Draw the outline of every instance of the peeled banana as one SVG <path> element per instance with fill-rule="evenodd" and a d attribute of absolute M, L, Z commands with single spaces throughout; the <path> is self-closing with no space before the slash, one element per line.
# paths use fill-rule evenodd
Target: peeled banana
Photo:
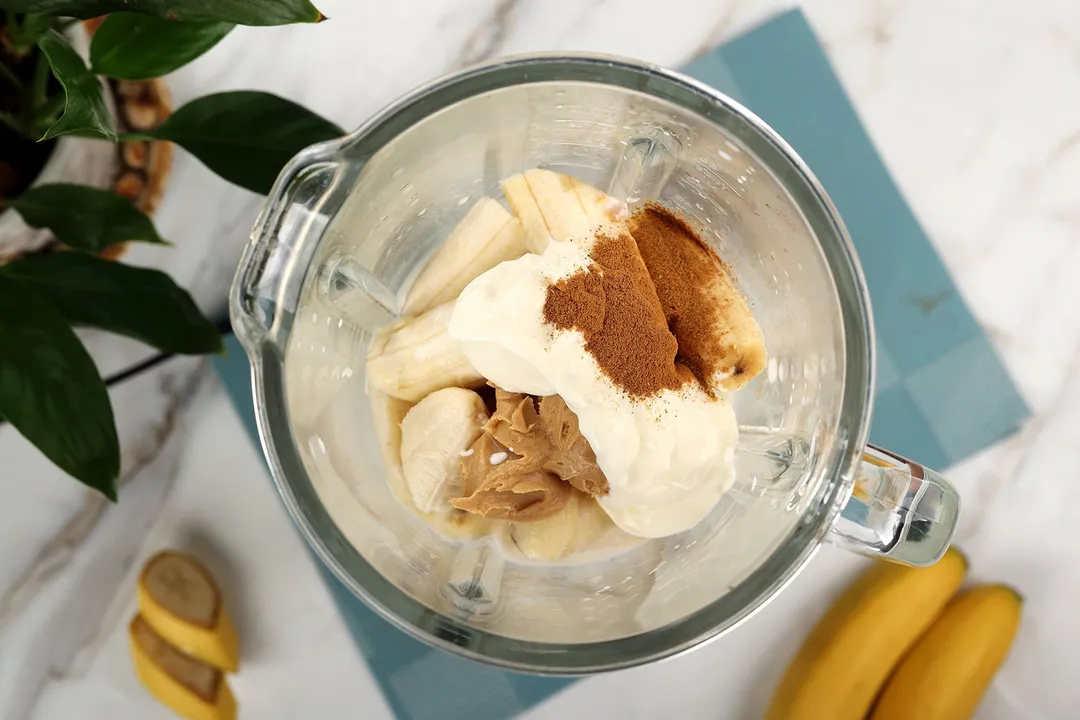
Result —
<path fill-rule="evenodd" d="M 505 179 L 501 185 L 509 204 L 525 228 L 526 245 L 531 252 L 543 253 L 550 240 L 583 242 L 592 238 L 602 225 L 621 223 L 625 215 L 622 203 L 580 180 L 571 176 L 540 169 L 533 169 Z"/>
<path fill-rule="evenodd" d="M 610 533 L 622 534 L 595 500 L 580 492 L 574 491 L 566 507 L 554 516 L 533 522 L 510 523 L 509 534 L 515 546 L 528 558 L 535 561 L 551 561 L 560 559 L 590 548 L 600 537 Z"/>
<path fill-rule="evenodd" d="M 911 717 L 923 720 L 958 720 L 973 716 L 986 689 L 1007 655 L 1019 626 L 1023 599 L 1012 589 L 998 584 L 974 588 L 961 594 L 950 604 L 903 660 L 887 684 L 871 715 L 871 720 L 906 720 Z"/>
<path fill-rule="evenodd" d="M 712 382 L 728 391 L 735 391 L 746 385 L 765 368 L 767 357 L 765 342 L 759 325 L 750 309 L 746 298 L 733 281 L 726 268 L 721 268 L 712 283 L 704 290 L 712 296 L 712 306 L 715 310 L 713 331 L 718 339 L 717 346 L 722 352 L 715 358 L 718 366 L 731 369 L 729 374 L 713 377 Z"/>
<path fill-rule="evenodd" d="M 773 698 L 766 717 L 770 720 L 864 720 L 881 686 L 905 653 L 912 647 L 961 585 L 966 572 L 966 561 L 958 551 L 950 549 L 936 565 L 924 568 L 913 568 L 885 562 L 877 562 L 843 594 L 814 629 L 789 666 Z"/>
<path fill-rule="evenodd" d="M 446 332 L 454 304 L 452 300 L 435 308 L 414 319 L 396 323 L 376 337 L 368 356 L 367 367 L 368 383 L 392 397 L 416 403 L 436 390 L 451 387 L 475 387 L 483 384 L 484 380 L 462 352 L 460 343 Z"/>
<path fill-rule="evenodd" d="M 570 554 L 577 527 L 579 508 L 583 499 L 580 492 L 575 491 L 571 495 L 567 505 L 555 515 L 535 522 L 511 523 L 509 527 L 509 534 L 514 544 L 529 559 L 539 561 L 548 561 L 562 558 Z"/>
<path fill-rule="evenodd" d="M 542 215 L 530 190 L 524 174 L 519 173 L 502 180 L 500 185 L 511 210 L 523 225 L 525 245 L 529 252 L 540 254 L 544 252 L 550 240 L 550 236 Z"/>
<path fill-rule="evenodd" d="M 526 244 L 531 252 L 543 252 L 550 240 L 585 242 L 604 232 L 634 232 L 636 215 L 627 220 L 626 210 L 621 202 L 579 179 L 547 170 L 533 169 L 503 180 L 502 187 L 511 207 L 521 220 L 525 230 Z M 715 313 L 714 332 L 719 353 L 713 361 L 727 372 L 706 380 L 711 389 L 734 391 L 744 386 L 765 368 L 766 350 L 760 327 L 754 317 L 744 296 L 725 267 L 709 252 L 704 260 L 717 262 L 716 273 L 708 288 L 703 288 L 712 298 L 710 305 Z M 650 258 L 644 257 L 647 267 Z"/>
<path fill-rule="evenodd" d="M 678 344 L 680 357 L 690 367 L 706 364 L 717 369 L 701 379 L 710 391 L 735 391 L 746 385 L 766 367 L 766 349 L 761 330 L 749 307 L 747 300 L 735 283 L 728 269 L 708 247 L 699 241 L 679 218 L 661 209 L 648 207 L 631 216 L 628 226 L 652 278 Z M 684 278 L 672 277 L 670 267 L 702 267 L 702 272 Z M 703 344 L 701 330 L 681 320 L 692 315 L 698 316 L 698 323 L 707 322 L 709 340 Z M 694 305 L 685 305 L 685 290 L 693 290 Z M 703 363 L 695 354 L 703 351 L 708 353 L 707 363 Z"/>
<path fill-rule="evenodd" d="M 484 197 L 477 201 L 422 270 L 409 292 L 403 310 L 404 315 L 418 315 L 438 305 L 455 299 L 471 280 L 501 262 L 519 257 L 526 252 L 522 223 L 510 214 L 495 200 Z"/>
<path fill-rule="evenodd" d="M 401 423 L 401 462 L 406 483 L 415 505 L 421 512 L 428 513 L 449 507 L 449 499 L 461 495 L 461 456 L 479 437 L 489 416 L 483 399 L 473 391 L 455 387 L 442 389 L 430 394 L 409 410 Z"/>
<path fill-rule="evenodd" d="M 369 395 L 373 426 L 378 439 L 388 483 L 395 497 L 405 506 L 422 515 L 424 522 L 442 535 L 457 539 L 472 539 L 490 532 L 492 522 L 477 515 L 442 507 L 430 513 L 424 513 L 417 508 L 404 475 L 401 460 L 402 436 L 402 421 L 414 404 L 390 396 L 377 390 L 371 389 Z"/>
<path fill-rule="evenodd" d="M 715 379 L 718 385 L 728 391 L 735 391 L 745 386 L 765 369 L 767 357 L 766 348 L 760 327 L 749 308 L 746 298 L 725 273 L 709 289 L 714 298 L 715 306 L 718 310 L 718 321 L 716 327 L 720 347 L 725 351 L 716 360 L 721 367 L 733 368 L 730 374 Z"/>

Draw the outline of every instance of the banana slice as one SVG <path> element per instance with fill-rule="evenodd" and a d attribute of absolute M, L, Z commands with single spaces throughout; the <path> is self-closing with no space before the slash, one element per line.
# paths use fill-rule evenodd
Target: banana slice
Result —
<path fill-rule="evenodd" d="M 501 262 L 519 257 L 526 252 L 525 235 L 521 222 L 491 198 L 484 197 L 478 200 L 423 269 L 409 292 L 402 312 L 406 315 L 418 315 L 438 305 L 455 299 L 471 280 Z"/>
<path fill-rule="evenodd" d="M 421 512 L 429 513 L 449 507 L 449 499 L 461 495 L 461 457 L 480 435 L 488 417 L 487 409 L 481 397 L 473 391 L 460 388 L 445 388 L 429 395 L 407 412 L 401 425 L 401 462 L 407 486 L 415 505 Z"/>
<path fill-rule="evenodd" d="M 569 176 L 544 170 L 535 169 L 527 171 L 524 175 L 530 190 L 542 215 L 551 237 L 558 241 L 584 241 L 592 237 L 595 223 L 582 205 L 573 187 L 572 180 Z"/>
<path fill-rule="evenodd" d="M 500 184 L 511 210 L 521 223 L 523 227 L 525 245 L 530 252 L 540 254 L 544 252 L 550 240 L 550 236 L 542 215 L 523 174 L 517 174 L 504 179 Z"/>
<path fill-rule="evenodd" d="M 624 533 L 616 527 L 597 502 L 583 493 L 575 491 L 566 507 L 556 515 L 539 521 L 510 523 L 509 534 L 515 546 L 529 559 L 540 562 L 557 560 L 603 547 L 627 546 L 641 541 Z"/>
<path fill-rule="evenodd" d="M 534 169 L 505 179 L 501 186 L 511 208 L 521 221 L 525 229 L 527 246 L 531 252 L 542 253 L 550 240 L 586 242 L 594 236 L 598 228 L 606 224 L 621 223 L 625 216 L 625 209 L 620 201 L 572 176 L 539 169 Z"/>
<path fill-rule="evenodd" d="M 163 551 L 148 560 L 139 578 L 137 591 L 139 610 L 144 621 L 169 642 L 181 651 L 215 667 L 234 672 L 238 669 L 239 652 L 236 632 L 224 605 L 222 595 L 212 576 L 198 560 L 186 554 L 172 551 Z"/>
<path fill-rule="evenodd" d="M 380 453 L 383 458 L 388 481 L 395 496 L 400 499 L 411 497 L 401 467 L 401 423 L 412 406 L 409 402 L 390 396 L 376 389 L 369 389 L 368 393 L 372 417 L 372 425 L 379 444 Z"/>
<path fill-rule="evenodd" d="M 563 558 L 570 554 L 576 532 L 579 508 L 582 503 L 581 492 L 573 492 L 567 505 L 557 514 L 539 521 L 522 523 L 511 523 L 508 531 L 516 547 L 530 559 L 536 561 L 550 561 Z"/>
<path fill-rule="evenodd" d="M 624 222 L 627 218 L 628 212 L 625 203 L 610 195 L 572 176 L 563 176 L 573 190 L 586 213 L 595 224 Z"/>
<path fill-rule="evenodd" d="M 453 300 L 407 322 L 394 324 L 385 332 L 376 337 L 368 356 L 367 375 L 370 384 L 388 395 L 416 403 L 434 391 L 450 387 L 473 387 L 483 384 L 484 380 L 462 352 L 460 343 L 446 332 L 454 304 Z"/>
<path fill-rule="evenodd" d="M 767 354 L 763 335 L 745 297 L 720 259 L 682 220 L 662 208 L 647 207 L 631 216 L 628 225 L 655 286 L 679 348 L 679 360 L 691 368 L 711 390 L 735 391 L 746 385 L 765 368 Z M 685 322 L 686 318 L 698 318 L 700 322 Z"/>
<path fill-rule="evenodd" d="M 474 539 L 488 533 L 493 523 L 475 514 L 462 511 L 441 509 L 430 513 L 424 513 L 417 508 L 405 477 L 401 461 L 402 437 L 402 423 L 412 404 L 373 389 L 370 393 L 370 402 L 374 429 L 379 441 L 385 470 L 391 490 L 399 502 L 422 517 L 425 523 L 440 534 L 452 539 Z"/>
<path fill-rule="evenodd" d="M 718 363 L 729 370 L 713 379 L 724 390 L 731 392 L 741 389 L 765 369 L 767 360 L 767 352 L 761 329 L 750 309 L 746 298 L 737 287 L 725 268 L 716 278 L 715 282 L 706 290 L 714 298 L 713 305 L 716 309 L 717 320 L 714 329 L 723 352 L 718 358 Z"/>
<path fill-rule="evenodd" d="M 161 702 L 181 716 L 193 720 L 233 720 L 236 716 L 236 703 L 223 674 L 220 670 L 180 651 L 158 634 L 142 615 L 135 615 L 129 626 L 129 643 L 137 676 L 146 689 Z"/>

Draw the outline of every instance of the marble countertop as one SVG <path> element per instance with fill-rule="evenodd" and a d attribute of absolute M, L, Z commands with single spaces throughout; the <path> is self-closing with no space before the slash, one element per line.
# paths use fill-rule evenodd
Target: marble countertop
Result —
<path fill-rule="evenodd" d="M 973 578 L 1010 581 L 1026 596 L 1026 616 L 1017 644 L 980 710 L 980 718 L 1066 718 L 1080 705 L 1076 643 L 1080 636 L 1079 503 L 1072 502 L 1074 476 L 1080 464 L 1080 322 L 1068 318 L 1080 299 L 1080 5 L 1070 0 L 1043 0 L 1037 3 L 913 0 L 811 0 L 802 4 L 879 150 L 1033 410 L 1033 418 L 1020 434 L 949 470 L 967 504 L 957 542 L 970 555 Z M 165 546 L 193 549 L 221 579 L 245 646 L 245 667 L 232 683 L 246 718 L 384 717 L 391 714 L 340 620 L 217 380 L 203 360 L 179 358 L 119 387 L 112 393 L 125 453 L 121 503 L 112 507 L 54 469 L 7 426 L 0 431 L 0 718 L 169 718 L 135 680 L 126 648 L 126 624 L 134 609 L 134 576 L 146 556 Z M 406 4 L 320 0 L 331 21 L 316 27 L 238 29 L 211 53 L 169 78 L 177 103 L 217 89 L 253 88 L 277 91 L 351 128 L 393 97 L 430 77 L 492 56 L 539 50 L 603 50 L 675 67 L 791 4 L 770 0 L 547 2 L 540 0 L 415 0 Z M 686 656 L 653 666 L 585 680 L 534 709 L 529 718 L 620 717 L 749 718 L 760 713 L 781 670 L 815 616 L 864 561 L 827 547 L 783 595 L 727 637 Z M 259 199 L 222 182 L 181 151 L 157 224 L 175 248 L 135 247 L 129 261 L 166 268 L 211 312 L 224 313 L 224 295 Z M 146 347 L 91 333 L 87 339 L 105 373 L 147 356 Z"/>

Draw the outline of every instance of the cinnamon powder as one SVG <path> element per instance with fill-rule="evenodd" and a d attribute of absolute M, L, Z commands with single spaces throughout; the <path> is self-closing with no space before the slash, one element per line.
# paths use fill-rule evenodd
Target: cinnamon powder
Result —
<path fill-rule="evenodd" d="M 716 296 L 708 291 L 719 275 L 728 271 L 710 246 L 704 241 L 682 220 L 663 207 L 651 205 L 633 214 L 629 222 L 629 228 L 656 290 L 666 321 L 677 342 L 678 350 L 676 361 L 688 368 L 708 393 L 712 383 L 708 381 L 720 368 L 719 359 L 725 355 L 721 337 L 716 331 Z"/>
<path fill-rule="evenodd" d="M 586 350 L 594 356 L 603 372 L 617 385 L 633 397 L 647 397 L 666 389 L 676 389 L 694 378 L 687 369 L 676 365 L 677 341 L 668 328 L 661 302 L 633 237 L 624 232 L 614 236 L 599 236 L 590 252 L 592 263 L 579 272 L 548 287 L 544 309 L 545 321 L 561 329 L 576 329 L 584 336 Z"/>
<path fill-rule="evenodd" d="M 561 329 L 575 329 L 583 334 L 586 348 L 597 361 L 603 373 L 633 397 L 646 397 L 696 380 L 708 396 L 716 397 L 710 379 L 718 370 L 724 351 L 722 340 L 715 331 L 715 297 L 707 290 L 727 270 L 717 255 L 685 222 L 661 206 L 651 205 L 634 213 L 628 221 L 629 233 L 598 237 L 591 251 L 591 266 L 548 287 L 544 309 L 545 321 Z"/>

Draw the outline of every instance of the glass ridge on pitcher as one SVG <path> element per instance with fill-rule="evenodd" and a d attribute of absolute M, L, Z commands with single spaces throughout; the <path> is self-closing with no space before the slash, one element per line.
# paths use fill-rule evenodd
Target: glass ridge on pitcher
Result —
<path fill-rule="evenodd" d="M 725 96 L 676 73 L 611 57 L 537 56 L 494 62 L 434 82 L 394 103 L 350 136 L 306 150 L 286 168 L 263 212 L 234 284 L 231 308 L 239 336 L 252 359 L 257 415 L 267 458 L 287 507 L 317 554 L 349 589 L 395 625 L 421 639 L 481 661 L 532 672 L 581 673 L 631 666 L 680 652 L 723 633 L 750 615 L 790 580 L 827 536 L 849 549 L 913 564 L 931 564 L 945 552 L 956 524 L 960 498 L 946 480 L 919 465 L 866 446 L 872 391 L 873 343 L 867 293 L 843 225 L 817 182 L 790 148 L 757 118 Z"/>

